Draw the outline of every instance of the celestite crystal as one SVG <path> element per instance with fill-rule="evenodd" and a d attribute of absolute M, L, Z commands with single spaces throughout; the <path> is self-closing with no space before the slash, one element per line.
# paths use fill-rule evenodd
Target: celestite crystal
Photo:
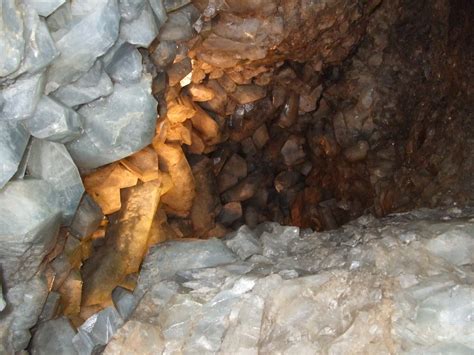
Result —
<path fill-rule="evenodd" d="M 73 346 L 72 339 L 76 334 L 68 319 L 63 317 L 57 319 L 49 320 L 40 324 L 33 337 L 32 344 L 31 354 L 38 355 L 63 354 L 69 354 L 73 355 L 76 354 L 75 348 Z"/>
<path fill-rule="evenodd" d="M 151 7 L 147 2 L 145 5 L 138 18 L 127 21 L 122 21 L 120 28 L 120 36 L 123 40 L 140 47 L 148 47 L 157 35 L 158 33 L 159 27 L 156 22 L 155 16 Z"/>
<path fill-rule="evenodd" d="M 104 54 L 114 43 L 118 36 L 120 16 L 118 9 L 117 0 L 109 0 L 96 6 L 95 10 L 83 18 L 58 40 L 56 44 L 57 48 L 62 54 L 53 62 L 48 71 L 48 82 L 46 86 L 46 93 L 54 91 L 61 86 L 68 84 L 78 79 L 92 67 L 98 57 Z"/>
<path fill-rule="evenodd" d="M 12 73 L 18 69 L 23 58 L 25 41 L 23 35 L 24 30 L 21 12 L 15 0 L 2 0 L 0 3 L 0 54 L 0 77 L 6 76 Z"/>
<path fill-rule="evenodd" d="M 140 83 L 128 86 L 116 84 L 113 93 L 109 96 L 85 105 L 77 112 L 85 118 L 84 128 L 86 132 L 78 139 L 69 143 L 67 147 L 77 165 L 81 168 L 95 168 L 123 158 L 141 149 L 151 143 L 154 133 L 155 124 L 157 116 L 157 103 L 151 94 L 151 78 L 145 74 Z"/>
<path fill-rule="evenodd" d="M 34 137 L 61 143 L 66 143 L 79 137 L 83 133 L 82 122 L 82 117 L 73 110 L 54 99 L 44 95 L 39 102 L 36 110 L 33 116 L 25 122 L 25 126 Z"/>
<path fill-rule="evenodd" d="M 29 134 L 22 124 L 17 122 L 11 122 L 0 120 L 0 189 L 5 185 L 16 172 L 21 160 L 29 139 Z"/>
<path fill-rule="evenodd" d="M 45 256 L 54 245 L 56 236 L 61 220 L 61 211 L 57 193 L 49 183 L 43 180 L 29 179 L 10 181 L 0 192 L 0 245 L 0 264 L 3 274 L 3 280 L 7 287 L 30 278 L 36 273 L 39 265 Z"/>
<path fill-rule="evenodd" d="M 64 145 L 59 143 L 52 142 L 44 140 L 34 139 L 32 143 L 30 155 L 27 166 L 30 175 L 48 181 L 54 189 L 58 197 L 65 224 L 70 224 L 84 192 L 82 181 L 78 170 Z"/>
<path fill-rule="evenodd" d="M 142 65 L 142 57 L 139 51 L 132 45 L 128 43 L 124 43 L 116 52 L 111 61 L 106 68 L 106 71 L 115 83 L 119 83 L 123 85 L 135 84 L 139 82 L 142 75 L 143 66 Z"/>
<path fill-rule="evenodd" d="M 63 4 L 64 4 L 66 0 L 24 0 L 24 3 L 29 5 L 35 9 L 38 13 L 40 15 L 44 17 L 46 17 L 53 13 L 53 12 Z"/>
<path fill-rule="evenodd" d="M 61 87 L 50 95 L 70 107 L 74 107 L 83 104 L 91 102 L 98 98 L 110 95 L 113 90 L 113 84 L 110 78 L 104 70 L 104 68 L 102 60 L 98 59 L 89 71 L 84 74 L 77 80 L 67 85 Z"/>

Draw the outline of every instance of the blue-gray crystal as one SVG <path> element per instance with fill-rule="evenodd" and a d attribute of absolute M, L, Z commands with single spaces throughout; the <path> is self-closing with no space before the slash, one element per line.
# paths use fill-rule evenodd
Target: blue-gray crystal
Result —
<path fill-rule="evenodd" d="M 125 85 L 138 83 L 141 79 L 143 67 L 142 64 L 142 57 L 139 51 L 132 45 L 128 43 L 124 43 L 116 53 L 107 67 L 106 71 L 115 83 L 119 83 Z"/>
<path fill-rule="evenodd" d="M 24 51 L 25 41 L 23 35 L 23 24 L 21 12 L 17 5 L 15 0 L 2 0 L 0 3 L 0 77 L 6 76 L 12 73 L 18 69 L 24 56 Z"/>
<path fill-rule="evenodd" d="M 32 116 L 40 99 L 43 94 L 45 74 L 43 72 L 31 76 L 26 74 L 21 76 L 12 84 L 0 90 L 0 120 L 12 120 L 16 121 L 26 119 Z"/>
<path fill-rule="evenodd" d="M 119 0 L 119 7 L 121 16 L 123 20 L 128 21 L 134 20 L 138 18 L 144 8 L 146 1 L 147 0 Z"/>
<path fill-rule="evenodd" d="M 109 0 L 96 7 L 94 11 L 83 18 L 77 23 L 71 27 L 69 31 L 57 41 L 56 46 L 62 54 L 53 62 L 48 71 L 48 82 L 46 86 L 46 93 L 54 91 L 61 86 L 68 84 L 78 79 L 92 67 L 98 57 L 106 53 L 116 40 L 118 35 L 120 16 L 118 9 L 117 0 Z"/>
<path fill-rule="evenodd" d="M 85 132 L 80 138 L 67 145 L 73 159 L 80 168 L 91 169 L 104 165 L 123 158 L 141 149 L 152 142 L 157 116 L 157 103 L 151 94 L 151 77 L 145 74 L 140 83 L 131 86 L 115 85 L 114 92 L 109 96 L 95 101 L 82 107 L 78 112 L 85 118 L 84 128 Z"/>
<path fill-rule="evenodd" d="M 54 245 L 61 220 L 61 213 L 57 193 L 47 181 L 35 179 L 26 179 L 9 182 L 0 192 L 0 245 L 0 265 L 2 269 L 4 280 L 7 286 L 27 280 L 35 274 L 44 257 Z"/>
<path fill-rule="evenodd" d="M 128 21 L 122 21 L 120 28 L 120 38 L 125 41 L 140 47 L 148 47 L 154 39 L 158 34 L 159 26 L 157 25 L 155 17 L 153 11 L 147 2 L 144 7 L 138 18 Z"/>
<path fill-rule="evenodd" d="M 30 175 L 48 181 L 53 187 L 57 194 L 63 217 L 65 224 L 70 224 L 82 197 L 84 189 L 79 172 L 67 150 L 63 144 L 37 139 L 33 139 L 30 156 L 28 161 L 27 168 Z"/>
<path fill-rule="evenodd" d="M 34 137 L 61 143 L 65 143 L 70 141 L 79 137 L 83 131 L 82 126 L 82 117 L 73 110 L 54 99 L 44 95 L 39 102 L 35 113 L 31 118 L 25 121 L 26 127 Z"/>
<path fill-rule="evenodd" d="M 31 353 L 33 355 L 70 354 L 72 355 L 76 353 L 72 343 L 72 339 L 76 334 L 68 319 L 65 317 L 49 320 L 40 324 L 34 335 L 32 340 Z"/>
<path fill-rule="evenodd" d="M 20 67 L 12 76 L 17 76 L 26 72 L 30 74 L 38 73 L 48 66 L 59 54 L 45 22 L 44 20 L 40 18 L 35 10 L 31 7 L 25 6 L 23 12 L 26 43 L 24 57 Z"/>
<path fill-rule="evenodd" d="M 85 238 L 89 236 L 96 231 L 100 224 L 104 216 L 100 207 L 88 194 L 84 194 L 84 195 L 80 203 L 70 227 L 71 231 L 71 234 L 80 239 Z"/>
<path fill-rule="evenodd" d="M 63 4 L 64 4 L 66 0 L 24 0 L 24 3 L 30 6 L 36 10 L 38 14 L 44 17 L 46 17 L 50 15 Z"/>
<path fill-rule="evenodd" d="M 64 86 L 55 91 L 51 95 L 70 107 L 72 107 L 91 102 L 101 97 L 110 95 L 113 90 L 113 84 L 110 78 L 104 70 L 102 60 L 97 60 L 93 67 L 81 77 L 73 83 Z"/>
<path fill-rule="evenodd" d="M 17 170 L 28 142 L 29 134 L 20 122 L 9 122 L 0 120 L 0 189 L 13 177 Z"/>

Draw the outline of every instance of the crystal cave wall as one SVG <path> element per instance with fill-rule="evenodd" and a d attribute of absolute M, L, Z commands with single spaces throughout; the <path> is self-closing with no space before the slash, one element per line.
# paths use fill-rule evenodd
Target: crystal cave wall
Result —
<path fill-rule="evenodd" d="M 472 227 L 474 187 L 474 90 L 474 3 L 469 0 L 318 0 L 0 0 L 0 338 L 0 353 L 12 353 L 26 349 L 36 354 L 137 353 L 369 353 L 472 352 Z M 381 220 L 372 218 L 413 210 Z"/>

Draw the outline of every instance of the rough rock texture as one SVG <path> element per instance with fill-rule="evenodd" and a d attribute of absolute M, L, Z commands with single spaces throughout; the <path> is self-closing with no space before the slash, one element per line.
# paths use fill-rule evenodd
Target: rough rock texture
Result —
<path fill-rule="evenodd" d="M 379 220 L 366 215 L 334 232 L 314 233 L 272 223 L 263 224 L 253 231 L 241 229 L 236 236 L 230 234 L 226 243 L 242 250 L 249 244 L 261 244 L 261 248 L 237 257 L 218 240 L 167 243 L 153 248 L 146 260 L 140 276 L 139 288 L 145 293 L 126 325 L 117 332 L 106 349 L 106 353 L 127 353 L 132 340 L 135 353 L 148 353 L 152 348 L 158 353 L 183 352 L 213 354 L 256 353 L 322 353 L 326 354 L 355 353 L 375 354 L 386 353 L 468 353 L 474 350 L 471 315 L 474 310 L 472 272 L 474 249 L 474 210 L 453 208 L 449 210 L 420 210 Z"/>

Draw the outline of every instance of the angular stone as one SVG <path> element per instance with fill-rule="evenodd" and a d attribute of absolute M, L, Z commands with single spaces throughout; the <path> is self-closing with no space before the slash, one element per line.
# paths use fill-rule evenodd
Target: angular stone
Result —
<path fill-rule="evenodd" d="M 64 145 L 57 143 L 41 140 L 33 139 L 31 150 L 27 166 L 30 175 L 48 181 L 57 193 L 65 224 L 70 225 L 84 192 L 84 187 L 79 172 Z"/>
<path fill-rule="evenodd" d="M 355 145 L 345 149 L 343 152 L 344 156 L 348 161 L 353 162 L 364 160 L 367 155 L 368 152 L 370 147 L 367 141 L 361 141 L 358 141 Z"/>
<path fill-rule="evenodd" d="M 119 211 L 121 207 L 120 189 L 135 186 L 138 181 L 137 177 L 127 169 L 118 163 L 112 164 L 98 170 L 88 175 L 84 179 L 84 185 L 87 192 L 100 207 L 103 213 L 107 215 Z"/>
<path fill-rule="evenodd" d="M 158 34 L 159 27 L 156 22 L 154 14 L 152 9 L 148 2 L 145 2 L 144 7 L 138 18 L 127 21 L 122 21 L 120 28 L 120 38 L 129 43 L 141 47 L 148 47 Z"/>
<path fill-rule="evenodd" d="M 34 137 L 60 143 L 66 143 L 79 137 L 83 131 L 82 123 L 83 119 L 74 110 L 47 96 L 43 96 L 39 102 L 33 116 L 29 119 L 25 121 L 25 126 Z"/>
<path fill-rule="evenodd" d="M 76 352 L 72 344 L 72 340 L 76 333 L 67 318 L 63 317 L 51 320 L 41 323 L 33 336 L 31 348 L 31 354 L 39 355 L 60 354 L 75 354 Z"/>
<path fill-rule="evenodd" d="M 27 119 L 32 116 L 40 99 L 43 95 L 43 92 L 45 80 L 45 73 L 39 73 L 31 76 L 22 76 L 19 78 L 12 84 L 0 90 L 0 112 L 0 120 L 10 120 L 15 121 Z"/>
<path fill-rule="evenodd" d="M 38 13 L 40 15 L 44 17 L 48 17 L 50 15 L 63 4 L 64 4 L 66 0 L 24 0 L 24 3 L 34 8 Z"/>
<path fill-rule="evenodd" d="M 171 189 L 162 196 L 162 201 L 166 206 L 168 211 L 179 216 L 187 216 L 192 206 L 193 200 L 195 196 L 195 184 L 193 175 L 191 169 L 182 149 L 178 144 L 156 144 L 154 147 L 159 157 L 160 170 L 170 174 L 173 184 Z"/>
<path fill-rule="evenodd" d="M 296 136 L 290 136 L 281 149 L 281 155 L 282 153 L 284 163 L 288 166 L 294 165 L 300 162 L 305 158 L 306 154 L 304 151 L 303 144 L 305 140 L 304 138 Z"/>
<path fill-rule="evenodd" d="M 77 23 L 63 36 L 57 41 L 56 46 L 61 54 L 52 64 L 48 71 L 48 82 L 46 86 L 46 93 L 54 91 L 61 86 L 68 84 L 78 79 L 92 67 L 98 57 L 106 53 L 116 40 L 118 35 L 120 16 L 116 0 L 109 0 L 98 5 L 94 11 L 83 18 Z M 84 41 L 85 35 L 89 40 Z"/>
<path fill-rule="evenodd" d="M 192 65 L 191 60 L 190 58 L 186 58 L 178 62 L 173 64 L 167 71 L 168 77 L 168 81 L 170 86 L 174 86 L 181 82 L 192 70 Z M 180 85 L 183 86 L 185 85 Z"/>
<path fill-rule="evenodd" d="M 262 178 L 261 174 L 255 173 L 257 174 L 251 174 L 239 182 L 239 183 L 228 190 L 221 195 L 222 200 L 226 202 L 240 202 L 245 201 L 249 199 L 254 196 L 257 191 L 260 187 L 260 185 Z"/>
<path fill-rule="evenodd" d="M 82 199 L 78 207 L 75 215 L 70 227 L 71 233 L 76 237 L 80 239 L 86 238 L 94 233 L 98 228 L 104 216 L 100 207 L 88 194 L 84 194 Z"/>
<path fill-rule="evenodd" d="M 158 69 L 164 69 L 168 67 L 168 66 L 172 64 L 176 56 L 177 48 L 176 42 L 172 41 L 163 41 L 158 42 L 160 43 L 151 51 L 151 58 L 153 62 Z"/>
<path fill-rule="evenodd" d="M 236 90 L 231 93 L 230 92 L 230 96 L 241 105 L 251 103 L 261 99 L 266 96 L 266 89 L 260 86 L 250 84 L 252 85 L 240 85 L 236 87 Z"/>
<path fill-rule="evenodd" d="M 61 219 L 61 211 L 56 192 L 48 182 L 34 178 L 9 182 L 0 192 L 0 239 L 2 247 L 0 251 L 0 264 L 2 268 L 4 284 L 8 286 L 29 279 L 36 273 L 43 258 L 54 246 Z"/>
<path fill-rule="evenodd" d="M 195 113 L 191 118 L 192 123 L 194 128 L 198 131 L 200 135 L 203 139 L 206 144 L 213 145 L 219 143 L 221 140 L 221 134 L 219 124 L 205 111 L 198 105 L 194 104 L 193 106 L 196 111 Z"/>
<path fill-rule="evenodd" d="M 102 60 L 97 60 L 90 70 L 85 73 L 77 80 L 67 85 L 61 87 L 49 95 L 54 97 L 63 103 L 71 107 L 91 102 L 98 98 L 110 95 L 113 90 L 113 84 L 110 78 L 104 70 Z"/>
<path fill-rule="evenodd" d="M 24 56 L 24 49 L 25 41 L 23 35 L 24 30 L 21 12 L 15 0 L 2 1 L 2 8 L 1 6 L 2 15 L 0 21 L 0 53 L 2 53 L 0 60 L 0 77 L 6 76 L 12 73 L 18 69 Z"/>
<path fill-rule="evenodd" d="M 146 182 L 157 179 L 160 177 L 158 162 L 158 157 L 155 151 L 150 147 L 146 147 L 140 151 L 120 161 L 122 165 L 123 165 L 140 179 L 141 181 Z"/>
<path fill-rule="evenodd" d="M 177 11 L 168 14 L 168 20 L 165 24 L 160 30 L 159 37 L 160 40 L 173 41 L 181 41 L 190 40 L 193 36 L 194 31 L 192 26 L 199 16 L 199 11 L 191 4 Z"/>
<path fill-rule="evenodd" d="M 262 149 L 270 139 L 268 131 L 266 125 L 264 124 L 257 129 L 252 136 L 252 138 L 257 148 Z"/>
<path fill-rule="evenodd" d="M 128 21 L 134 20 L 138 18 L 143 10 L 145 6 L 146 0 L 119 0 L 119 7 L 121 16 L 123 20 Z"/>
<path fill-rule="evenodd" d="M 140 299 L 139 295 L 133 293 L 121 287 L 118 287 L 113 290 L 112 295 L 113 302 L 115 307 L 123 320 L 128 320 L 131 315 L 135 309 Z"/>
<path fill-rule="evenodd" d="M 119 84 L 115 85 L 114 92 L 109 96 L 101 100 L 96 101 L 84 106 L 77 112 L 85 118 L 84 127 L 85 133 L 78 139 L 68 144 L 68 149 L 77 165 L 82 168 L 95 168 L 125 157 L 141 149 L 152 142 L 157 114 L 157 104 L 151 93 L 151 78 L 145 76 L 140 83 L 126 87 Z"/>
<path fill-rule="evenodd" d="M 22 159 L 23 154 L 27 146 L 29 138 L 29 135 L 27 131 L 21 123 L 11 122 L 0 120 L 0 189 L 15 175 Z"/>
<path fill-rule="evenodd" d="M 58 291 L 61 295 L 61 308 L 62 314 L 70 318 L 79 316 L 81 310 L 82 292 L 83 281 L 80 272 L 77 270 L 72 270 L 64 281 L 59 288 Z"/>
<path fill-rule="evenodd" d="M 54 318 L 58 310 L 60 298 L 60 294 L 56 292 L 49 292 L 46 300 L 42 309 L 41 313 L 39 317 L 39 322 L 43 322 L 48 321 Z"/>
<path fill-rule="evenodd" d="M 117 311 L 114 307 L 108 307 L 88 318 L 84 324 L 82 324 L 77 333 L 72 340 L 74 348 L 75 348 L 78 354 L 90 354 L 102 348 L 109 342 L 112 337 L 123 324 L 123 321 Z"/>
<path fill-rule="evenodd" d="M 125 354 L 139 354 L 148 355 L 161 354 L 165 349 L 165 343 L 159 327 L 153 325 L 132 320 L 128 322 L 116 333 L 107 346 L 104 351 L 104 355 Z"/>
<path fill-rule="evenodd" d="M 196 112 L 193 108 L 193 107 L 188 105 L 182 104 L 179 102 L 171 102 L 168 104 L 167 119 L 172 123 L 181 123 L 192 117 L 195 113 Z"/>
<path fill-rule="evenodd" d="M 215 94 L 213 90 L 203 85 L 197 84 L 192 84 L 188 86 L 188 90 L 190 94 L 193 101 L 198 102 L 203 102 L 211 100 L 215 97 Z"/>
<path fill-rule="evenodd" d="M 227 161 L 221 171 L 217 179 L 219 192 L 223 192 L 227 190 L 231 187 L 237 184 L 239 180 L 247 176 L 248 172 L 247 165 L 246 161 L 238 154 L 233 154 Z"/>
<path fill-rule="evenodd" d="M 162 0 L 150 0 L 148 1 L 155 15 L 159 29 L 167 20 L 167 13 L 162 2 Z"/>
<path fill-rule="evenodd" d="M 139 82 L 142 75 L 143 66 L 142 65 L 142 57 L 139 51 L 132 45 L 128 43 L 124 43 L 115 53 L 112 59 L 105 69 L 107 73 L 115 83 L 119 83 L 123 85 L 135 84 Z"/>
<path fill-rule="evenodd" d="M 262 253 L 262 246 L 256 235 L 249 227 L 244 225 L 226 239 L 225 243 L 229 249 L 230 249 L 236 254 L 243 260 L 247 259 L 253 255 Z"/>
<path fill-rule="evenodd" d="M 140 275 L 139 284 L 148 287 L 162 280 L 171 278 L 178 272 L 184 270 L 211 267 L 231 263 L 237 259 L 235 255 L 229 250 L 221 240 L 215 239 L 194 241 L 184 243 L 176 241 L 165 242 L 152 248 L 148 254 L 142 266 L 142 271 Z"/>
<path fill-rule="evenodd" d="M 17 76 L 24 73 L 34 74 L 40 72 L 50 64 L 60 54 L 57 50 L 44 20 L 39 18 L 38 14 L 32 7 L 26 6 L 24 10 L 25 36 L 27 40 L 25 48 L 24 58 L 18 70 L 12 75 Z"/>
<path fill-rule="evenodd" d="M 84 282 L 83 305 L 106 305 L 111 299 L 113 290 L 124 280 L 125 276 L 137 272 L 147 250 L 149 237 L 153 221 L 160 199 L 161 188 L 159 182 L 155 180 L 128 189 L 123 191 L 123 206 L 119 214 L 115 217 L 107 231 L 106 244 L 95 253 L 85 264 L 83 268 Z"/>

